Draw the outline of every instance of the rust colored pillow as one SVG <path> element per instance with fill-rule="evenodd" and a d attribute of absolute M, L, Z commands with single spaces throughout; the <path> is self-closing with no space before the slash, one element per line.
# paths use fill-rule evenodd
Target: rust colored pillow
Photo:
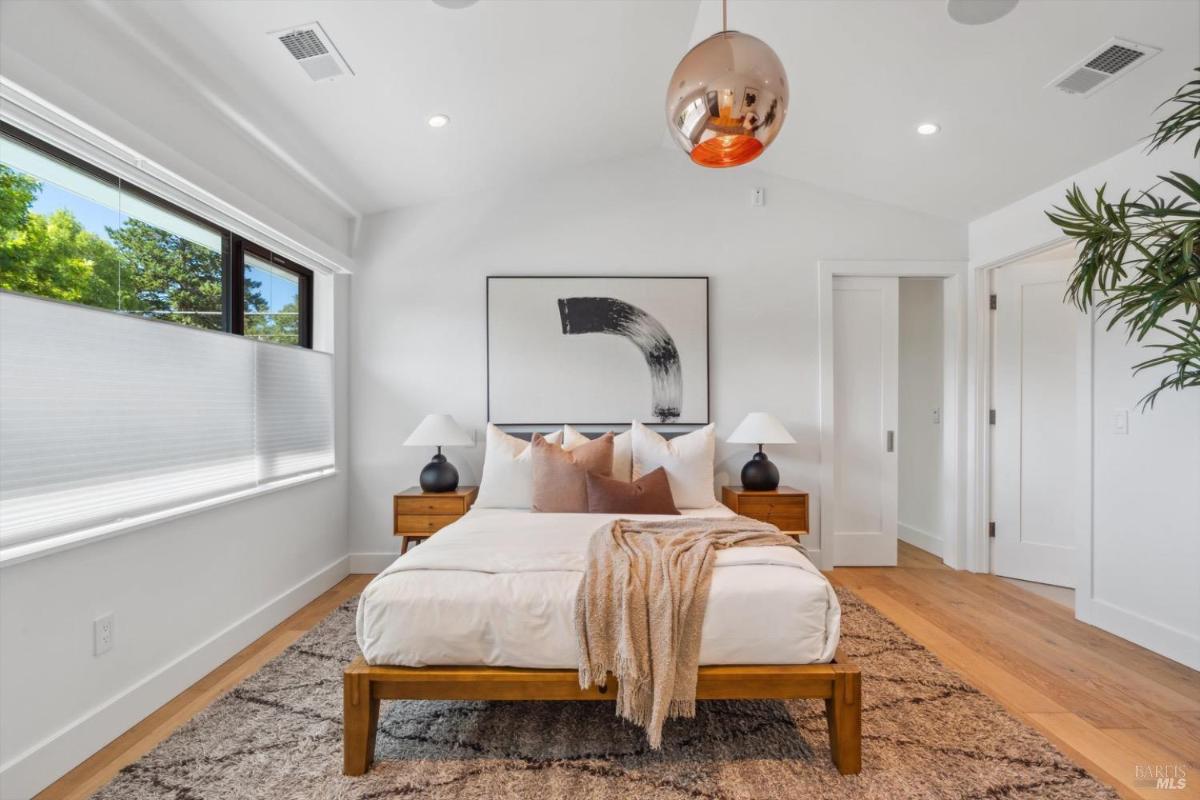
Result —
<path fill-rule="evenodd" d="M 535 512 L 583 513 L 588 511 L 587 476 L 589 472 L 607 476 L 611 475 L 613 462 L 613 435 L 611 432 L 566 451 L 560 445 L 546 441 L 540 434 L 534 434 L 531 443 L 533 489 L 531 510 Z"/>
<path fill-rule="evenodd" d="M 589 473 L 586 478 L 588 512 L 595 513 L 679 515 L 674 503 L 667 474 L 660 466 L 635 481 L 627 482 Z"/>

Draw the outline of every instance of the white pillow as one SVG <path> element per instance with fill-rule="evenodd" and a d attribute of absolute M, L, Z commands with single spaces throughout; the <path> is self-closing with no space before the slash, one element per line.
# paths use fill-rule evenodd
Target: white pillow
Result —
<path fill-rule="evenodd" d="M 635 420 L 632 425 L 632 479 L 636 480 L 660 466 L 666 471 L 675 505 L 679 508 L 708 508 L 716 505 L 714 488 L 715 427 L 712 423 L 695 431 L 668 440 Z"/>
<path fill-rule="evenodd" d="M 532 459 L 530 442 L 508 434 L 489 422 L 486 431 L 486 450 L 479 490 L 473 507 L 488 508 L 530 508 L 532 503 Z M 563 432 L 560 430 L 545 436 L 546 441 L 556 444 L 562 443 Z"/>
<path fill-rule="evenodd" d="M 628 430 L 614 436 L 614 460 L 611 478 L 627 482 L 632 481 L 632 431 Z M 563 448 L 571 450 L 589 441 L 589 438 L 569 425 L 564 425 L 564 435 Z"/>

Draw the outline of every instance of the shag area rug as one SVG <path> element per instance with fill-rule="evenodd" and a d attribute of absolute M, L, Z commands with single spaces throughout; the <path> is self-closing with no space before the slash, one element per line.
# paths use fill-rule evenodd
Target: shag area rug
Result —
<path fill-rule="evenodd" d="M 347 602 L 287 650 L 181 728 L 148 755 L 126 768 L 94 797 L 104 800 L 300 800 L 402 798 L 512 798 L 745 800 L 843 798 L 1071 798 L 1117 798 L 1116 794 L 1058 752 L 1048 741 L 948 670 L 928 651 L 847 590 L 838 589 L 844 612 L 842 647 L 861 666 L 863 678 L 863 772 L 841 777 L 831 763 L 822 701 L 725 701 L 700 703 L 696 719 L 668 721 L 662 751 L 649 751 L 643 731 L 615 718 L 612 703 L 384 701 L 375 763 L 368 775 L 350 779 L 341 775 L 341 668 L 358 653 L 354 637 L 355 600 Z"/>

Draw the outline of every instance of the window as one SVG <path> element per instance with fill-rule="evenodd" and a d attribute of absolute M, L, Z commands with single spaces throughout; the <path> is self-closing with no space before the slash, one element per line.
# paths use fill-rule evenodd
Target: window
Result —
<path fill-rule="evenodd" d="M 0 443 L 0 565 L 182 513 L 331 474 L 335 467 L 332 356 L 312 350 L 313 272 L 0 122 Z M 150 326 L 140 316 L 173 324 Z"/>
<path fill-rule="evenodd" d="M 242 241 L 242 291 L 243 335 L 263 341 L 285 344 L 309 346 L 307 338 L 309 334 L 302 322 L 308 315 L 306 309 L 311 308 L 312 273 L 277 255 Z"/>
<path fill-rule="evenodd" d="M 0 292 L 0 521 L 0 564 L 80 541 L 166 515 L 328 474 L 334 469 L 333 362 L 329 354 L 299 347 L 282 347 L 241 336 L 213 335 L 187 324 L 156 326 L 155 336 L 146 335 L 147 324 L 128 315 L 108 313 L 74 304 L 54 303 L 16 293 Z"/>
<path fill-rule="evenodd" d="M 59 300 L 211 330 L 241 333 L 263 341 L 311 347 L 312 272 L 49 146 L 6 124 L 0 124 L 0 289 Z"/>

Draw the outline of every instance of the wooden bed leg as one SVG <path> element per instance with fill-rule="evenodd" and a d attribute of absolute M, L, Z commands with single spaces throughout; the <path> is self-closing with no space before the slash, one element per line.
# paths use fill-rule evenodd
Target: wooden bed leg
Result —
<path fill-rule="evenodd" d="M 861 767 L 861 677 L 857 669 L 839 672 L 834 682 L 833 696 L 825 700 L 832 758 L 839 772 L 844 775 L 860 773 Z"/>
<path fill-rule="evenodd" d="M 369 677 L 365 672 L 354 669 L 362 663 L 357 661 L 345 670 L 343 678 L 344 700 L 344 774 L 350 776 L 363 775 L 370 767 L 374 756 L 380 700 L 373 696 Z"/>

